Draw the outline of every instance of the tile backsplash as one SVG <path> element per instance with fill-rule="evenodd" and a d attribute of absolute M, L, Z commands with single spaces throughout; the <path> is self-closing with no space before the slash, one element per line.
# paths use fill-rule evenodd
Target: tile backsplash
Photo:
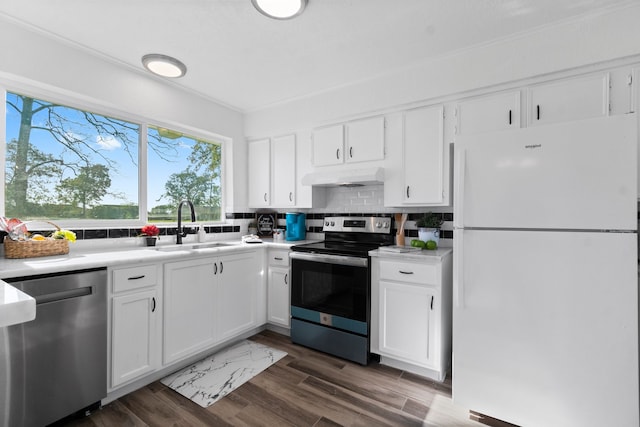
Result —
<path fill-rule="evenodd" d="M 438 208 L 390 208 L 384 206 L 384 198 L 383 185 L 370 185 L 358 187 L 339 187 L 327 188 L 326 204 L 323 208 L 305 209 L 293 209 L 306 214 L 306 226 L 309 239 L 323 239 L 322 228 L 324 216 L 388 216 L 393 218 L 393 214 L 400 212 L 408 214 L 408 220 L 405 226 L 405 237 L 417 237 L 417 228 L 414 223 L 424 212 L 431 211 L 442 216 L 444 221 L 441 234 L 441 239 L 452 239 L 453 235 L 452 228 L 453 215 L 451 207 Z M 248 233 L 248 225 L 256 216 L 256 212 L 229 212 L 225 214 L 225 224 L 213 225 L 205 225 L 205 233 L 210 234 L 215 234 L 215 239 L 234 238 Z M 72 229 L 76 234 L 78 240 L 115 239 L 136 237 L 140 235 L 140 228 L 96 228 Z M 277 211 L 277 223 L 279 228 L 286 229 L 286 212 L 292 210 L 271 209 L 270 212 Z M 159 223 L 160 236 L 174 236 L 176 232 L 176 226 L 163 226 Z M 190 234 L 195 234 L 198 230 L 187 223 L 184 229 Z M 46 229 L 39 232 L 47 234 Z M 34 233 L 40 231 L 32 229 Z"/>

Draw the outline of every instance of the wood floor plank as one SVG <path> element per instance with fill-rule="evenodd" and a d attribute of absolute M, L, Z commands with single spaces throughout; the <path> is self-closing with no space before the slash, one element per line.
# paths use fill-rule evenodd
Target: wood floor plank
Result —
<path fill-rule="evenodd" d="M 251 401 L 253 405 L 258 405 L 266 410 L 272 412 L 293 424 L 297 426 L 310 426 L 319 420 L 318 416 L 305 410 L 297 402 L 285 400 L 267 391 L 251 382 L 247 382 L 234 391 Z"/>
<path fill-rule="evenodd" d="M 275 373 L 265 372 L 265 375 L 261 375 L 254 378 L 256 384 L 263 388 L 268 392 L 276 394 L 284 399 L 293 400 L 307 411 L 316 415 L 319 419 L 324 417 L 334 422 L 344 426 L 352 424 L 355 419 L 356 414 L 348 407 L 339 402 L 323 399 L 322 395 L 310 391 L 297 384 L 293 386 L 281 382 L 275 375 Z"/>
<path fill-rule="evenodd" d="M 298 359 L 290 363 L 288 366 L 306 373 L 313 377 L 321 379 L 333 384 L 340 384 L 340 386 L 361 395 L 365 396 L 401 410 L 406 401 L 406 396 L 385 387 L 381 387 L 378 382 L 366 383 L 360 382 L 348 375 L 342 370 L 333 370 L 322 367 L 312 360 L 307 359 L 301 360 Z"/>
<path fill-rule="evenodd" d="M 325 398 L 338 401 L 351 408 L 361 414 L 365 414 L 373 418 L 385 421 L 388 425 L 399 426 L 420 426 L 422 421 L 409 414 L 403 413 L 398 409 L 375 400 L 351 390 L 340 387 L 313 376 L 311 376 L 303 382 L 307 386 L 323 394 Z"/>

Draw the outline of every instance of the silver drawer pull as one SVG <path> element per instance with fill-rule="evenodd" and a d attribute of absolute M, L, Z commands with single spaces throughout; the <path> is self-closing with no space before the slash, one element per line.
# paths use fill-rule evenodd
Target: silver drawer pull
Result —
<path fill-rule="evenodd" d="M 414 273 L 410 271 L 410 272 L 400 270 L 398 271 L 402 274 L 414 274 Z"/>
<path fill-rule="evenodd" d="M 274 257 L 275 260 L 282 261 L 283 259 L 284 258 L 278 257 Z"/>
<path fill-rule="evenodd" d="M 145 275 L 141 275 L 137 276 L 130 277 L 126 280 L 137 280 L 141 279 L 145 277 Z"/>

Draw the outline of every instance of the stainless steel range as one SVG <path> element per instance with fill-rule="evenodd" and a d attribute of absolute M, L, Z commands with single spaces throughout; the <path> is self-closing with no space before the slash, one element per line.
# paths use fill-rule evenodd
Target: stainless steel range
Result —
<path fill-rule="evenodd" d="M 370 261 L 368 252 L 384 245 L 391 245 L 394 241 L 390 217 L 325 217 L 323 228 L 325 240 L 321 242 L 293 246 L 291 254 L 291 338 L 293 342 L 365 365 L 369 362 L 370 310 Z"/>

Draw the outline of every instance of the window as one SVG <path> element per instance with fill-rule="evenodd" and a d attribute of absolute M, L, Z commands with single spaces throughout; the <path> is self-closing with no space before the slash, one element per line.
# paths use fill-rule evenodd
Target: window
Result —
<path fill-rule="evenodd" d="M 191 199 L 196 206 L 199 220 L 216 221 L 221 218 L 221 145 L 171 130 L 127 121 L 13 93 L 6 92 L 6 144 L 4 216 L 30 220 L 43 219 L 80 221 L 110 221 L 114 225 L 124 222 L 175 222 L 177 203 L 183 199 Z M 138 183 L 140 172 L 145 170 L 148 175 L 140 178 L 145 185 Z M 140 205 L 145 206 L 149 212 L 140 212 Z M 141 158 L 139 153 L 146 153 L 148 158 Z M 139 189 L 145 190 L 145 194 L 140 194 Z"/>
<path fill-rule="evenodd" d="M 175 221 L 177 214 L 177 206 L 181 200 L 188 199 L 194 203 L 199 221 L 219 221 L 221 216 L 221 145 L 213 143 L 164 128 L 149 126 L 147 134 L 148 147 L 147 204 L 150 208 L 149 222 Z"/>

